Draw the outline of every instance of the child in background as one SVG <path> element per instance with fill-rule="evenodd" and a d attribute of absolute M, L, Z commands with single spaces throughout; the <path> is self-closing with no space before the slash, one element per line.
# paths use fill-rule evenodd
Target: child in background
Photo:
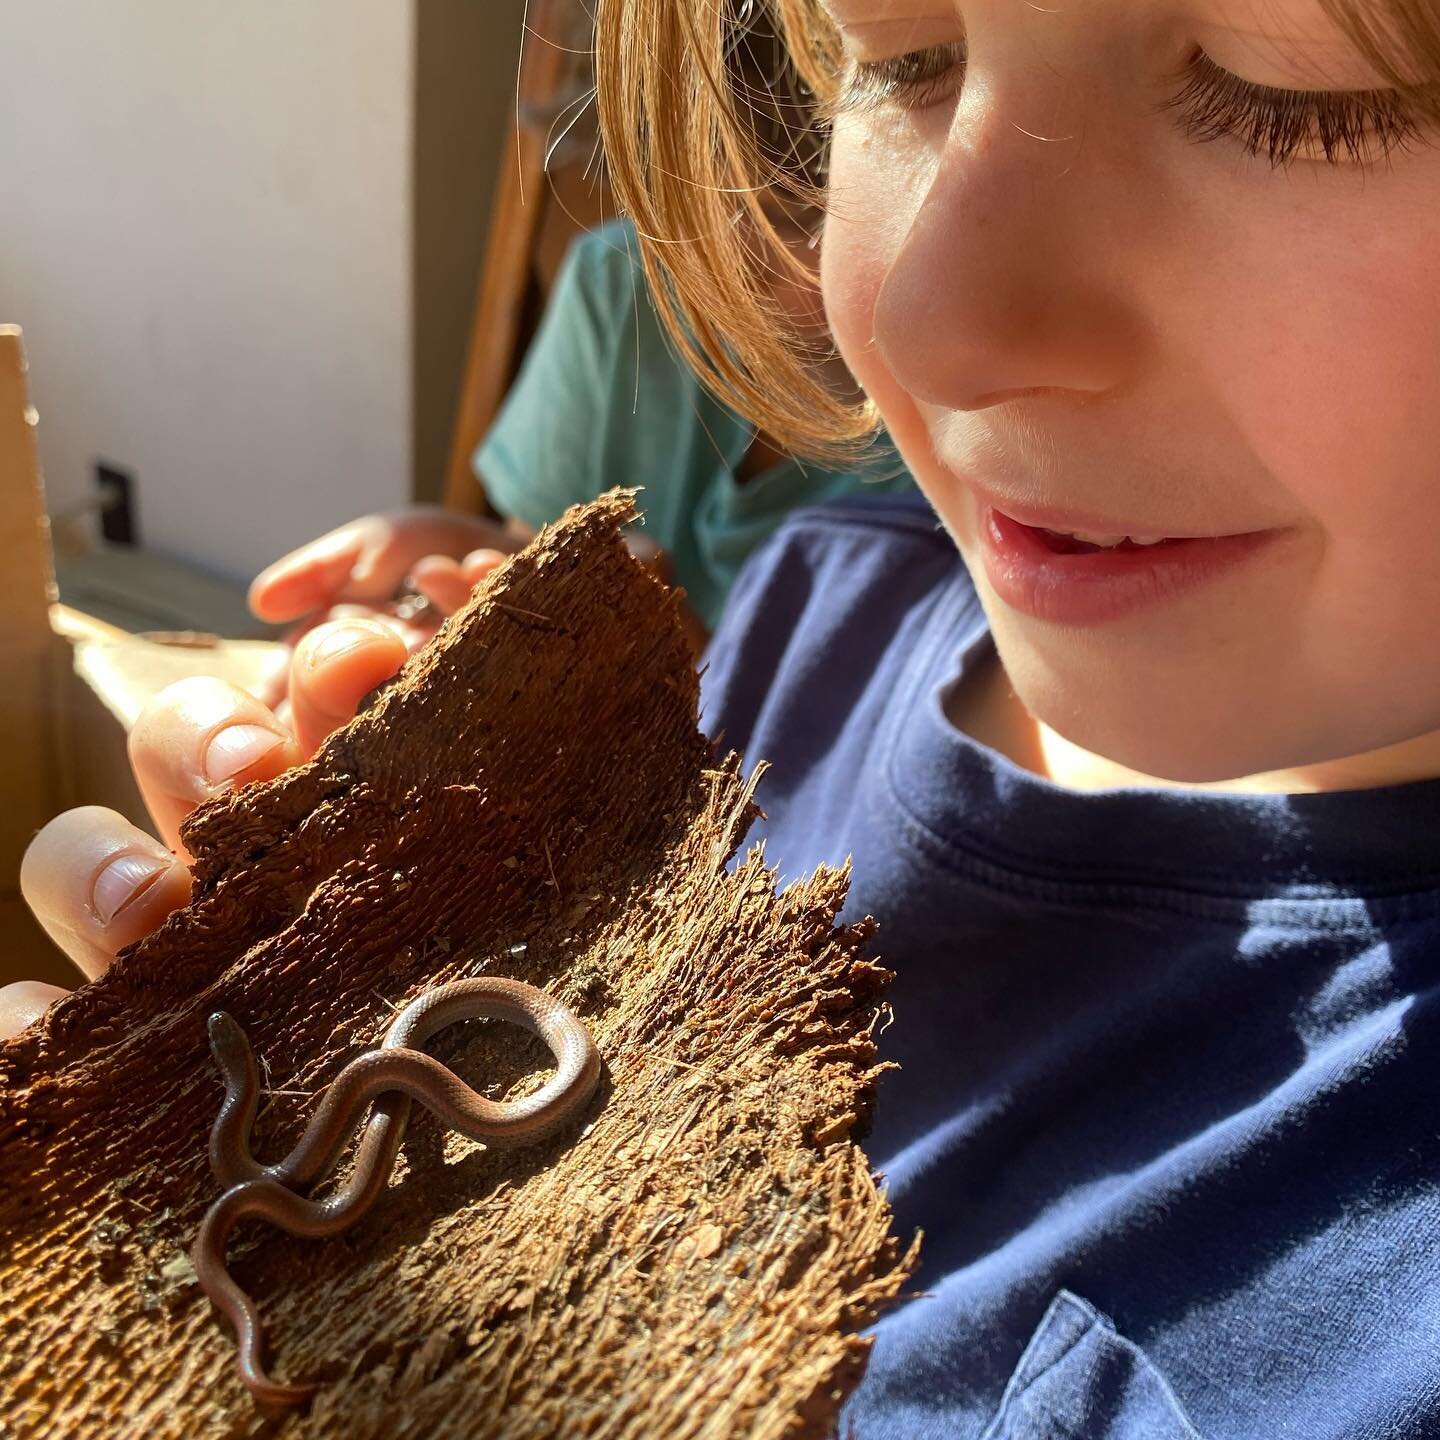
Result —
<path fill-rule="evenodd" d="M 502 521 L 420 507 L 350 521 L 268 566 L 250 587 L 250 605 L 258 617 L 275 624 L 303 621 L 294 639 L 317 621 L 371 617 L 394 628 L 415 648 L 468 599 L 474 585 L 563 511 L 619 485 L 639 485 L 643 526 L 633 539 L 639 553 L 685 590 L 698 650 L 717 620 L 730 586 L 747 556 L 795 507 L 859 493 L 910 492 L 914 484 L 889 446 L 879 442 L 862 461 L 837 468 L 796 460 L 710 393 L 669 343 L 648 297 L 631 225 L 619 220 L 577 237 L 562 269 L 539 331 L 497 420 L 473 458 L 476 475 Z M 408 619 L 385 605 L 406 582 L 431 602 L 435 613 Z M 809 246 L 802 224 L 778 217 L 787 246 Z M 853 391 L 853 382 L 832 362 L 830 384 Z"/>
<path fill-rule="evenodd" d="M 864 467 L 833 468 L 796 459 L 711 394 L 670 345 L 647 295 L 633 225 L 620 220 L 578 239 L 535 346 L 493 429 L 476 454 L 476 469 L 495 508 L 535 530 L 574 504 L 589 500 L 618 484 L 640 484 L 645 536 L 660 545 L 701 624 L 713 631 L 734 578 L 753 549 L 796 507 L 859 493 L 913 490 L 913 483 L 889 447 L 882 446 Z M 804 254 L 812 237 L 804 217 L 790 222 L 773 206 L 781 245 Z M 825 318 L 813 309 L 813 291 L 792 297 L 792 308 L 802 314 L 809 298 L 809 323 L 822 334 Z M 841 394 L 856 392 L 843 366 L 832 366 L 828 383 Z"/>
<path fill-rule="evenodd" d="M 815 382 L 750 273 L 762 248 L 729 222 L 738 195 L 757 233 L 767 221 L 747 189 L 770 179 L 718 84 L 735 14 L 706 0 L 602 0 L 597 70 L 611 175 L 719 389 L 785 443 L 839 446 L 882 419 L 930 502 L 850 501 L 796 515 L 749 563 L 710 648 L 705 718 L 770 769 L 760 790 L 768 859 L 788 876 L 853 855 L 850 914 L 874 913 L 896 1007 L 868 1152 L 885 1177 L 901 1234 L 925 1231 L 918 1291 L 884 1317 L 840 1431 L 867 1440 L 1375 1440 L 1440 1434 L 1440 668 L 1436 668 L 1440 324 L 1440 14 L 1426 1 L 1092 0 L 1054 7 L 995 0 L 784 0 L 795 61 L 834 118 L 821 278 L 832 329 L 870 407 L 846 406 Z M 183 882 L 163 850 L 112 816 L 62 816 L 35 840 L 24 879 L 37 914 L 97 969 L 118 937 L 89 911 L 92 878 L 128 853 L 167 869 L 120 913 L 126 934 L 159 921 Z M 245 696 L 211 693 L 198 717 L 172 699 L 151 714 L 134 756 L 151 778 L 195 768 L 219 726 L 279 728 Z M 279 742 L 245 776 L 288 764 Z"/>
<path fill-rule="evenodd" d="M 275 562 L 254 581 L 249 596 L 256 615 L 275 624 L 327 614 L 339 619 L 372 613 L 417 645 L 433 633 L 435 621 L 408 624 L 382 607 L 407 580 L 443 615 L 463 606 L 474 584 L 564 510 L 619 485 L 641 487 L 639 546 L 686 595 L 699 641 L 714 627 L 734 577 L 749 554 L 793 508 L 861 492 L 914 490 L 893 449 L 882 442 L 837 467 L 799 461 L 710 393 L 666 336 L 645 283 L 633 226 L 619 219 L 575 239 L 536 336 L 495 424 L 473 457 L 474 470 L 501 522 L 422 507 L 352 521 Z M 792 188 L 813 176 L 824 149 L 794 140 L 798 88 L 772 95 L 772 80 L 788 73 L 779 41 L 768 26 L 732 52 L 728 66 L 747 102 L 754 132 Z M 795 285 L 788 266 L 776 264 L 765 280 L 770 297 L 817 346 L 810 367 L 817 380 L 841 397 L 856 397 L 854 382 L 834 355 L 813 285 Z M 764 204 L 777 252 L 811 256 L 819 210 L 785 204 L 779 189 Z"/>

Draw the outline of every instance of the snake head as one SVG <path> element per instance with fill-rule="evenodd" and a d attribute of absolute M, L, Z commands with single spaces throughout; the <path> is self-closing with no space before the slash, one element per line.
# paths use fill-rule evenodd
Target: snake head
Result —
<path fill-rule="evenodd" d="M 227 1073 L 238 1065 L 242 1069 L 248 1065 L 251 1057 L 251 1047 L 243 1029 L 228 1013 L 217 1011 L 209 1016 L 207 1026 L 211 1051 L 218 1065 Z"/>

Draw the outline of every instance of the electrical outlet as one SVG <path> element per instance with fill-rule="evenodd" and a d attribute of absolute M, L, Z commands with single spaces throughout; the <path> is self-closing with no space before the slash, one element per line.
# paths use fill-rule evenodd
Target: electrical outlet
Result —
<path fill-rule="evenodd" d="M 97 462 L 95 468 L 96 483 L 101 497 L 100 524 L 102 537 L 109 543 L 124 545 L 135 545 L 139 544 L 138 525 L 135 504 L 135 482 L 131 473 L 103 462 Z"/>

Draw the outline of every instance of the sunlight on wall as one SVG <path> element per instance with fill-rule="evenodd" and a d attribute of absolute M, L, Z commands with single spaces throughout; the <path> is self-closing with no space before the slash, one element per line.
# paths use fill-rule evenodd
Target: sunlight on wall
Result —
<path fill-rule="evenodd" d="M 0 6 L 0 320 L 24 325 L 52 512 L 92 495 L 94 461 L 105 458 L 137 473 L 142 536 L 148 545 L 242 580 L 289 546 L 362 511 L 404 504 L 409 492 L 411 455 L 410 266 L 413 0 L 5 0 Z"/>

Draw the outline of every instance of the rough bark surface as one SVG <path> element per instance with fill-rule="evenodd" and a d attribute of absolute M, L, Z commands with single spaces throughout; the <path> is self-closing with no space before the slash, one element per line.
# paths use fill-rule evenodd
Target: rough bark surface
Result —
<path fill-rule="evenodd" d="M 374 703 L 304 767 L 197 810 L 185 834 L 196 861 L 194 902 L 0 1053 L 0 1434 L 31 1436 L 557 1437 L 815 1437 L 828 1432 L 868 1348 L 856 1333 L 899 1289 L 909 1271 L 855 1135 L 871 1103 L 886 972 L 861 955 L 864 927 L 836 928 L 847 877 L 826 871 L 779 894 L 759 852 L 726 869 L 755 810 L 734 757 L 718 762 L 696 728 L 697 685 L 670 597 L 628 556 L 618 532 L 631 503 L 618 493 L 567 516 L 506 567 Z M 231 1242 L 231 1268 L 260 1304 L 275 1375 L 327 1382 L 308 1411 L 276 1419 L 258 1413 L 234 1375 L 232 1338 L 198 1290 L 184 1253 L 215 1190 L 205 1145 L 222 1093 L 206 1047 L 205 1016 L 222 1007 L 241 1020 L 264 1063 L 268 1098 L 255 1134 L 259 1156 L 279 1155 L 298 1137 L 313 1092 L 426 986 L 471 973 L 499 973 L 553 988 L 592 1028 L 607 1069 L 584 1125 L 530 1150 L 490 1152 L 415 1118 L 391 1186 L 367 1217 L 344 1237 L 312 1243 L 247 1223 Z M 437 1037 L 430 1050 L 497 1099 L 541 1082 L 545 1051 L 516 1027 L 472 1022 Z"/>

